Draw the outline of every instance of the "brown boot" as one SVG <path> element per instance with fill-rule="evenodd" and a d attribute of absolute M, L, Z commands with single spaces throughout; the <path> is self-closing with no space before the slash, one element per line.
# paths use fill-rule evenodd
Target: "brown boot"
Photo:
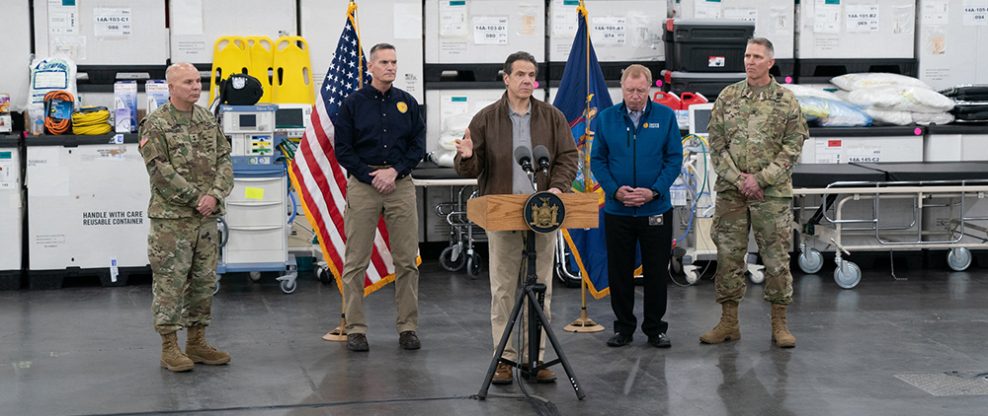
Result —
<path fill-rule="evenodd" d="M 216 349 L 208 344 L 205 339 L 205 326 L 193 326 L 188 328 L 188 334 L 186 346 L 186 353 L 193 362 L 209 365 L 218 365 L 227 364 L 230 360 L 230 355 L 225 352 Z"/>
<path fill-rule="evenodd" d="M 700 342 L 707 344 L 717 344 L 729 341 L 736 341 L 741 339 L 738 318 L 738 302 L 729 301 L 722 303 L 722 315 L 718 324 L 711 330 L 700 336 Z"/>
<path fill-rule="evenodd" d="M 787 327 L 787 316 L 786 318 L 787 305 L 777 304 L 773 304 L 771 310 L 772 338 L 773 342 L 778 346 L 782 348 L 791 348 L 795 347 L 796 339 L 790 332 Z"/>
<path fill-rule="evenodd" d="M 183 372 L 192 370 L 194 366 L 193 361 L 178 348 L 177 333 L 174 332 L 169 334 L 162 334 L 162 351 L 160 361 L 161 367 L 173 372 Z"/>

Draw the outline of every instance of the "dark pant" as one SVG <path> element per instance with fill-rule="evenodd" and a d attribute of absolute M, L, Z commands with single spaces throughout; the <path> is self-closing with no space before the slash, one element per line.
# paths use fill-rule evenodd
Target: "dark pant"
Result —
<path fill-rule="evenodd" d="M 637 323 L 634 313 L 635 292 L 634 275 L 636 251 L 636 244 L 640 244 L 643 272 L 644 299 L 643 303 L 644 315 L 642 330 L 648 337 L 667 332 L 668 323 L 662 320 L 667 308 L 667 289 L 668 265 L 671 251 L 672 229 L 672 209 L 663 214 L 663 226 L 650 226 L 648 217 L 636 217 L 605 214 L 605 224 L 608 259 L 608 278 L 612 308 L 616 318 L 614 325 L 616 333 L 630 335 L 634 333 Z"/>

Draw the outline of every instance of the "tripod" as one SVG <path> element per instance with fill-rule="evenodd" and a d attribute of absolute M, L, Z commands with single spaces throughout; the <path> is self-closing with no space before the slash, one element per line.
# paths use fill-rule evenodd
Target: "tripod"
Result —
<path fill-rule="evenodd" d="M 535 232 L 529 229 L 526 233 L 525 254 L 527 261 L 526 279 L 524 286 L 518 295 L 513 309 L 486 375 L 478 396 L 482 400 L 486 398 L 497 365 L 502 362 L 527 372 L 527 378 L 534 378 L 539 370 L 558 364 L 562 364 L 568 379 L 580 401 L 585 397 L 559 343 L 555 336 L 543 311 L 546 286 L 537 282 L 535 239 Z M 504 351 L 514 326 L 519 320 L 524 302 L 528 304 L 528 342 L 527 369 L 519 363 L 503 358 Z M 543 328 L 558 358 L 552 361 L 539 365 L 538 357 L 541 341 L 540 333 Z"/>

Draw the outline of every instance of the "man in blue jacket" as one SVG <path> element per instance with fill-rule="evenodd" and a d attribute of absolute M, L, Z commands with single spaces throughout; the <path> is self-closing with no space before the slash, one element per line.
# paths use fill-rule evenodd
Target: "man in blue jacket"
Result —
<path fill-rule="evenodd" d="M 681 135 L 673 111 L 664 106 L 650 102 L 648 95 L 653 76 L 648 68 L 635 64 L 623 70 L 621 82 L 623 102 L 606 109 L 600 113 L 591 152 L 591 170 L 606 195 L 604 225 L 608 257 L 608 277 L 612 308 L 616 318 L 614 325 L 615 335 L 606 342 L 609 347 L 620 347 L 632 342 L 637 323 L 634 313 L 634 274 L 636 246 L 640 244 L 644 274 L 644 316 L 641 328 L 648 338 L 648 344 L 660 348 L 669 348 L 671 343 L 667 335 L 668 323 L 663 320 L 667 302 L 667 267 L 671 251 L 672 231 L 672 208 L 668 190 L 679 174 L 682 163 Z"/>

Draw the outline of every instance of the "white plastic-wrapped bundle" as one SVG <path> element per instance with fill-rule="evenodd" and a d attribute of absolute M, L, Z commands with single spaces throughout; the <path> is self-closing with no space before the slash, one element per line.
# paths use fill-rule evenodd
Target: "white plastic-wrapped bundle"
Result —
<path fill-rule="evenodd" d="M 835 93 L 826 90 L 822 88 L 796 84 L 783 84 L 782 86 L 788 89 L 797 97 L 814 97 L 828 99 L 841 100 Z"/>
<path fill-rule="evenodd" d="M 945 112 L 933 113 L 913 112 L 911 115 L 915 123 L 924 125 L 931 124 L 936 124 L 941 125 L 953 122 L 955 118 L 952 114 Z"/>
<path fill-rule="evenodd" d="M 926 88 L 906 86 L 887 86 L 885 87 L 864 88 L 851 91 L 848 95 L 848 101 L 866 108 L 873 107 L 884 110 L 897 110 L 902 111 L 931 113 L 948 111 L 954 107 L 954 101 L 932 90 Z"/>
<path fill-rule="evenodd" d="M 866 108 L 865 112 L 874 119 L 875 124 L 908 125 L 913 123 L 912 113 L 906 111 L 888 110 L 884 110 L 876 108 Z"/>
<path fill-rule="evenodd" d="M 932 89 L 926 83 L 918 79 L 897 74 L 885 73 L 855 73 L 853 74 L 847 74 L 832 78 L 831 83 L 846 91 L 855 91 L 859 89 L 887 86 L 908 86 L 928 89 Z"/>
<path fill-rule="evenodd" d="M 870 126 L 872 123 L 872 118 L 861 109 L 853 105 L 837 99 L 832 99 L 807 96 L 797 96 L 800 105 L 801 111 L 808 122 L 814 122 L 820 126 L 831 127 L 841 127 Z"/>

